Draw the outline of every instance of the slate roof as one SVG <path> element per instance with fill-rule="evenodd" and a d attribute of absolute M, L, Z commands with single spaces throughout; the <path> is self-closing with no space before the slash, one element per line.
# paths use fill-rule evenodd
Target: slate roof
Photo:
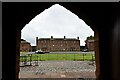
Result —
<path fill-rule="evenodd" d="M 21 43 L 29 43 L 30 45 L 30 42 L 25 41 L 27 40 L 21 39 Z"/>
<path fill-rule="evenodd" d="M 79 40 L 75 38 L 64 38 L 66 39 L 62 38 L 40 38 L 37 40 Z"/>
<path fill-rule="evenodd" d="M 94 42 L 94 40 L 88 40 L 88 42 Z"/>

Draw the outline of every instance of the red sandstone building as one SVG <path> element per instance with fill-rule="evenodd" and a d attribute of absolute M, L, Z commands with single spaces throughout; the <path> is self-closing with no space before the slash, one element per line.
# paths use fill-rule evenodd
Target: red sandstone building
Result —
<path fill-rule="evenodd" d="M 30 43 L 22 39 L 21 38 L 20 48 L 20 52 L 30 52 L 31 51 L 31 47 Z"/>
<path fill-rule="evenodd" d="M 88 39 L 85 41 L 86 45 L 86 48 L 90 51 L 94 51 L 94 37 L 91 36 L 86 38 Z"/>
<path fill-rule="evenodd" d="M 39 40 L 37 36 L 36 39 L 36 48 L 37 50 L 41 49 L 43 51 L 80 51 L 80 41 L 78 36 L 77 39 L 73 38 L 66 38 L 64 35 L 64 38 L 53 38 L 53 36 L 50 37 L 52 38 L 39 38 Z"/>

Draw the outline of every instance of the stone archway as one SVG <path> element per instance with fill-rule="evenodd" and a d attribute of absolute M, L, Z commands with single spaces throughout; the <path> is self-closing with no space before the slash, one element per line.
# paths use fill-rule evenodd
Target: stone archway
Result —
<path fill-rule="evenodd" d="M 118 16 L 119 16 L 119 4 L 115 3 L 57 3 L 65 7 L 76 14 L 77 15 L 85 21 L 88 25 L 92 26 L 92 28 L 95 32 L 96 40 L 96 52 L 101 53 L 98 55 L 96 55 L 96 62 L 100 62 L 101 63 L 97 65 L 101 68 L 97 68 L 96 73 L 97 76 L 99 80 L 104 79 L 109 80 L 109 78 L 115 79 L 119 79 L 119 62 L 120 60 L 118 56 L 119 54 L 119 50 L 118 48 L 112 49 L 114 48 L 111 48 L 115 46 L 112 41 L 114 38 L 114 42 L 119 46 L 119 38 L 118 36 L 120 32 L 116 30 L 119 30 L 119 26 L 115 26 L 114 24 L 115 24 L 114 22 L 118 21 L 118 18 L 114 18 Z M 11 65 L 7 65 L 10 68 L 6 68 L 2 70 L 5 71 L 7 70 L 7 73 L 4 74 L 8 76 L 6 77 L 2 76 L 6 79 L 9 78 L 9 79 L 13 79 L 14 76 L 16 80 L 17 78 L 18 80 L 19 66 L 19 53 L 20 55 L 19 48 L 20 42 L 21 30 L 25 24 L 26 24 L 34 17 L 45 9 L 49 7 L 55 3 L 4 3 L 3 6 L 3 22 L 5 22 L 3 26 L 5 27 L 3 30 L 5 34 L 5 36 L 7 36 L 9 35 L 5 33 L 9 33 L 10 36 L 11 34 L 11 42 L 9 42 L 7 38 L 3 37 L 4 41 L 4 45 L 3 48 L 4 48 L 3 52 L 4 54 L 2 55 L 6 57 L 7 58 L 3 58 L 4 64 L 2 65 L 6 65 L 5 63 L 8 63 L 9 59 L 11 62 Z M 8 54 L 10 50 L 12 54 L 13 54 L 12 56 L 9 54 Z M 12 45 L 10 46 L 13 48 L 9 49 L 8 45 Z M 13 74 L 10 73 L 14 71 L 12 70 L 15 70 L 15 73 Z M 12 65 L 16 66 L 15 67 L 11 66 Z M 15 43 L 15 45 L 11 44 L 14 43 Z M 14 27 L 14 28 L 11 27 L 15 26 Z M 99 40 L 99 44 L 98 42 Z M 114 21 L 115 20 L 117 21 Z"/>
<path fill-rule="evenodd" d="M 96 67 L 97 65 L 96 72 L 96 77 L 98 78 L 100 72 L 99 71 L 99 67 L 100 69 L 99 64 L 100 64 L 99 61 L 99 45 L 98 47 L 99 43 L 99 39 L 98 41 L 99 37 L 98 32 L 96 29 L 95 25 L 92 25 L 95 23 L 91 22 L 93 21 L 88 18 L 90 17 L 87 17 L 87 20 L 86 17 L 87 15 L 84 14 L 84 12 L 81 12 L 79 15 L 80 18 L 82 15 L 83 21 L 85 19 L 89 25 L 90 23 L 90 25 L 94 27 L 91 27 L 95 32 L 94 36 L 95 34 L 95 43 L 96 49 L 95 47 L 95 52 L 96 56 L 95 54 L 96 60 L 95 58 L 96 62 Z M 18 54 L 17 56 L 19 56 Z M 40 13 L 40 12 L 39 11 L 39 13 Z M 20 36 L 21 38 L 21 35 Z M 19 52 L 18 53 L 19 55 Z M 19 61 L 19 60 L 18 59 L 18 61 Z M 18 65 L 18 62 L 17 63 Z"/>

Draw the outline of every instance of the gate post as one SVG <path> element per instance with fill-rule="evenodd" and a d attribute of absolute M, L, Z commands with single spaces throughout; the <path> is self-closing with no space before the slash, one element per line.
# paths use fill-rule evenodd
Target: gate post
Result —
<path fill-rule="evenodd" d="M 95 39 L 95 40 L 94 44 L 95 42 L 94 46 L 95 56 L 96 70 L 95 72 L 96 76 L 96 80 L 98 80 L 100 75 L 100 65 L 99 56 L 100 58 L 99 53 L 99 36 L 98 31 L 94 31 Z"/>
<path fill-rule="evenodd" d="M 18 29 L 16 32 L 16 37 L 17 35 L 16 40 L 16 67 L 15 65 L 16 69 L 15 72 L 16 70 L 16 80 L 19 80 L 19 74 L 20 68 L 19 70 L 20 57 L 20 46 L 21 34 L 21 30 Z"/>

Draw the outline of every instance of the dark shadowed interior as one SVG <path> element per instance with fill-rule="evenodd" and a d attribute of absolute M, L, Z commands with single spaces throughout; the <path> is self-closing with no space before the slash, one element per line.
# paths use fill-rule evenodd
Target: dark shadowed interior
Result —
<path fill-rule="evenodd" d="M 68 3 L 64 2 L 62 3 L 58 2 L 57 4 L 59 4 L 63 6 L 78 16 L 82 19 L 91 27 L 94 32 L 95 38 L 95 45 L 96 65 L 96 74 L 97 80 L 107 80 L 111 79 L 114 80 L 118 80 L 120 79 L 119 75 L 120 69 L 120 57 L 119 59 L 120 53 L 120 48 L 119 50 L 120 44 L 120 7 L 119 3 L 72 3 L 74 2 Z M 25 3 L 4 3 L 2 4 L 3 10 L 2 18 L 3 24 L 3 49 L 3 54 L 2 52 L 3 58 L 2 57 L 3 65 L 3 69 L 2 80 L 9 80 L 18 79 L 19 69 L 20 45 L 21 31 L 25 25 L 29 23 L 34 17 L 46 9 L 57 3 L 51 3 L 47 2 L 43 3 L 44 2 L 37 3 L 39 2 L 33 3 L 27 3 L 23 2 Z"/>

